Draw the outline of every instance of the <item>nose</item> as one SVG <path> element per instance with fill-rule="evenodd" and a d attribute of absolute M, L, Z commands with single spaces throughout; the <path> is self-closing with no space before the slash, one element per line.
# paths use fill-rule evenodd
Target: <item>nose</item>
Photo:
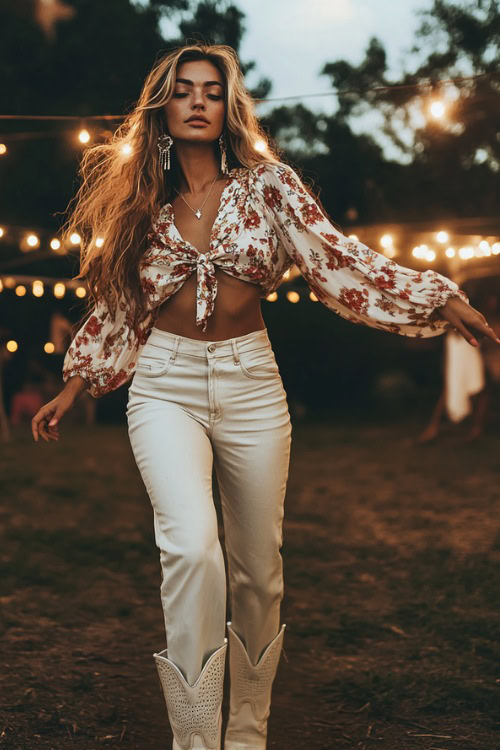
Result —
<path fill-rule="evenodd" d="M 198 89 L 194 88 L 192 96 L 192 108 L 195 109 L 199 108 L 204 109 L 205 107 L 202 91 Z"/>

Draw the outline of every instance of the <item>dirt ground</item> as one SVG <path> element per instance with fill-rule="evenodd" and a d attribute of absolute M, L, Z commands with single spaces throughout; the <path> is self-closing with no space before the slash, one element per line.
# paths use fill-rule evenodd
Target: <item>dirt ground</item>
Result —
<path fill-rule="evenodd" d="M 287 623 L 285 646 L 273 690 L 268 746 L 277 750 L 369 750 L 495 750 L 500 747 L 498 562 L 500 557 L 499 507 L 500 432 L 492 429 L 475 443 L 464 443 L 462 431 L 448 428 L 437 445 L 417 446 L 412 441 L 422 424 L 418 418 L 390 423 L 369 419 L 355 423 L 331 419 L 294 423 L 291 467 L 286 503 L 283 554 L 286 586 L 281 619 Z M 62 426 L 60 443 L 34 443 L 28 427 L 18 431 L 11 443 L 2 445 L 0 528 L 1 671 L 0 676 L 0 747 L 15 750 L 94 750 L 98 748 L 157 750 L 171 748 L 171 733 L 152 654 L 166 645 L 159 595 L 160 571 L 152 524 L 152 510 L 132 455 L 125 425 Z M 228 709 L 227 682 L 223 709 L 224 727 Z"/>

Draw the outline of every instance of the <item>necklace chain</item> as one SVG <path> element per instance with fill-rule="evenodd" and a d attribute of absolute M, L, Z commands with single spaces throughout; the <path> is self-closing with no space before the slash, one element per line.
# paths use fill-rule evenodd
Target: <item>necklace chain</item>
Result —
<path fill-rule="evenodd" d="M 201 219 L 202 213 L 202 209 L 205 203 L 209 196 L 215 182 L 220 174 L 220 169 L 215 177 L 205 198 L 201 206 L 196 211 L 191 207 L 182 194 L 174 187 L 175 192 L 183 199 L 186 204 L 190 209 L 195 214 L 198 219 Z"/>

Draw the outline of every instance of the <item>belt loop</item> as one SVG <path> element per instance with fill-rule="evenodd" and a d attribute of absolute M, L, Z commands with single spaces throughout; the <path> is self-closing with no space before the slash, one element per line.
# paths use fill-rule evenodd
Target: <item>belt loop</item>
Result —
<path fill-rule="evenodd" d="M 231 339 L 231 342 L 233 351 L 234 361 L 235 365 L 239 364 L 239 357 L 237 343 L 234 339 Z"/>
<path fill-rule="evenodd" d="M 179 345 L 180 341 L 180 336 L 176 336 L 174 341 L 174 345 L 171 357 L 171 362 L 173 362 L 176 358 Z"/>

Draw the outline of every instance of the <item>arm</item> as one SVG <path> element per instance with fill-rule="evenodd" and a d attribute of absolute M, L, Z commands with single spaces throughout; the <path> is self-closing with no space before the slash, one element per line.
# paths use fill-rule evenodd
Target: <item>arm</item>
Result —
<path fill-rule="evenodd" d="M 151 312 L 142 324 L 139 335 L 132 329 L 125 301 L 122 298 L 114 316 L 112 316 L 105 302 L 101 301 L 94 308 L 91 315 L 78 331 L 67 350 L 63 365 L 63 381 L 68 383 L 67 388 L 74 388 L 76 393 L 80 393 L 87 388 L 92 397 L 98 398 L 119 387 L 130 379 L 135 369 L 138 351 L 144 341 L 145 330 L 155 316 Z M 78 379 L 72 380 L 77 374 L 87 383 L 88 387 Z"/>
<path fill-rule="evenodd" d="M 423 272 L 401 266 L 357 240 L 350 240 L 333 226 L 290 166 L 282 163 L 274 165 L 260 165 L 257 169 L 256 189 L 280 240 L 306 280 L 309 286 L 323 304 L 350 321 L 408 336 L 425 337 L 440 335 L 450 328 L 451 324 L 440 316 L 436 309 L 445 306 L 451 297 L 458 296 L 465 303 L 469 301 L 464 292 L 451 280 L 430 269 Z"/>

